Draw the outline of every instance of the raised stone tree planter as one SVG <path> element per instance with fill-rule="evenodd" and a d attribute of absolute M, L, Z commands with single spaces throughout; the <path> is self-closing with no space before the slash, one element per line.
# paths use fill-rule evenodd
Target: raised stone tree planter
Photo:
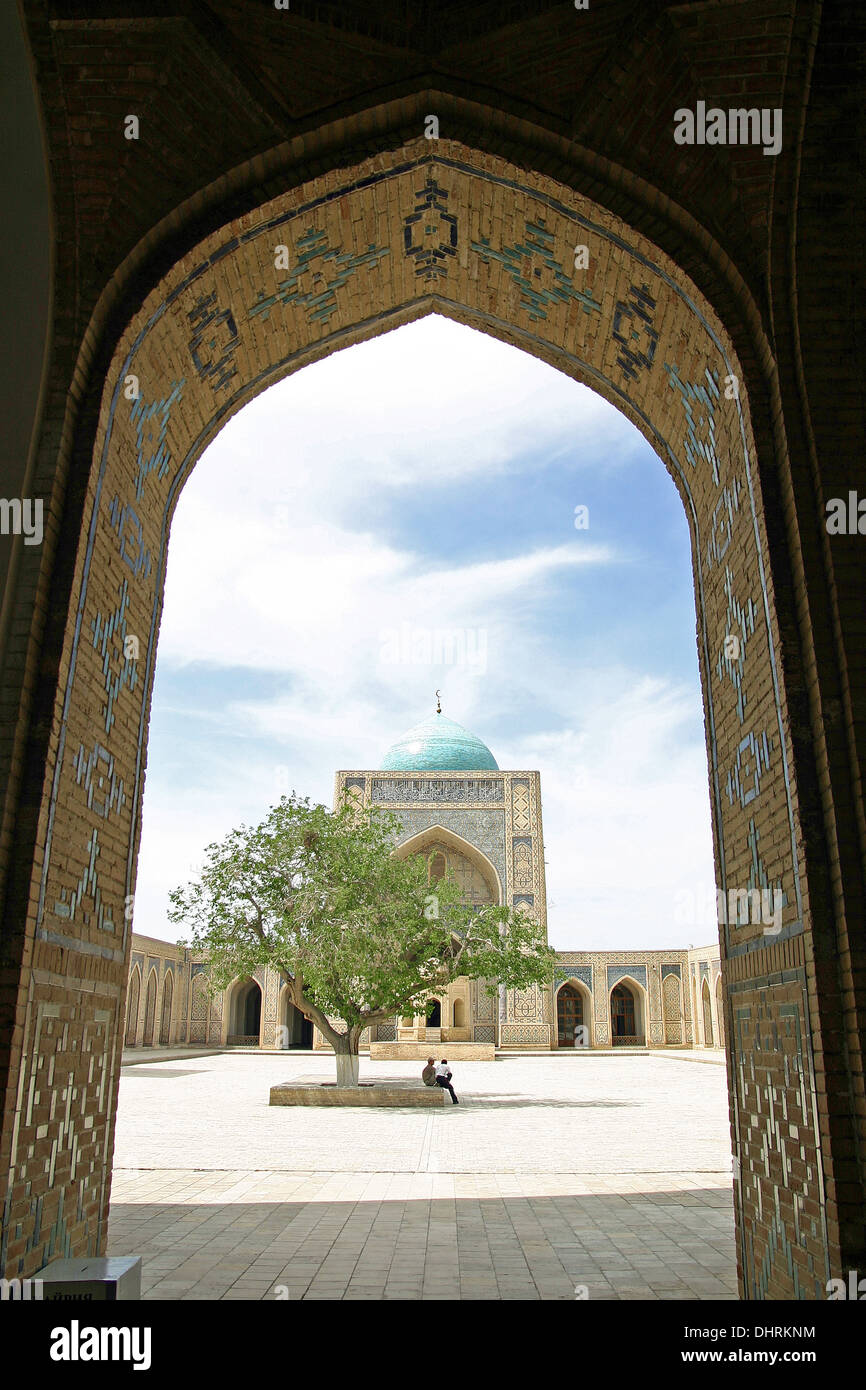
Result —
<path fill-rule="evenodd" d="M 352 1106 L 441 1108 L 449 1098 L 447 1091 L 439 1087 L 428 1087 L 417 1081 L 386 1080 L 362 1082 L 357 1086 L 346 1087 L 316 1078 L 302 1078 L 276 1085 L 270 1088 L 270 1106 Z"/>

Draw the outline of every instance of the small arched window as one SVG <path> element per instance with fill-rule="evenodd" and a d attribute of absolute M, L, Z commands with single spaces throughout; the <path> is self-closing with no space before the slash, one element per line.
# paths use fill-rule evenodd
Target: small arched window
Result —
<path fill-rule="evenodd" d="M 433 883 L 439 881 L 445 877 L 447 865 L 444 853 L 437 851 L 432 854 L 429 861 L 429 882 Z"/>

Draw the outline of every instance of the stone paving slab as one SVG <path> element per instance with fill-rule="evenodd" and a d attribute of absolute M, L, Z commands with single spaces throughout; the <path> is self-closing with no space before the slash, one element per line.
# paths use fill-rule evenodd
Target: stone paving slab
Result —
<path fill-rule="evenodd" d="M 164 1063 L 123 1073 L 109 1229 L 109 1253 L 142 1255 L 145 1299 L 412 1300 L 734 1299 L 737 1293 L 724 1071 L 655 1058 L 569 1063 L 529 1057 L 454 1070 L 463 1105 L 433 1112 L 270 1109 L 267 1086 L 286 1078 L 287 1057 L 221 1055 L 181 1069 Z M 376 1064 L 375 1072 L 413 1078 L 405 1063 Z M 309 1055 L 297 1060 L 297 1075 L 313 1071 Z M 322 1058 L 321 1076 L 331 1080 L 334 1060 Z"/>
<path fill-rule="evenodd" d="M 454 1086 L 462 1104 L 431 1113 L 403 1110 L 269 1107 L 269 1088 L 299 1076 L 335 1079 L 333 1057 L 222 1053 L 174 1067 L 170 1061 L 122 1071 L 114 1160 L 117 1167 L 249 1169 L 316 1171 L 333 1161 L 350 1171 L 668 1172 L 677 1170 L 731 1173 L 725 1070 L 654 1057 L 550 1059 L 533 1057 L 454 1065 Z M 371 1062 L 361 1057 L 361 1077 L 417 1079 L 419 1071 L 409 1062 Z"/>
<path fill-rule="evenodd" d="M 736 1279 L 730 1182 L 698 1173 L 655 1174 L 635 1184 L 577 1174 L 534 1179 L 529 1176 L 402 1174 L 199 1173 L 180 1171 L 117 1172 L 112 1195 L 108 1250 L 143 1255 L 143 1298 L 351 1299 L 356 1298 L 539 1299 L 736 1298 Z"/>

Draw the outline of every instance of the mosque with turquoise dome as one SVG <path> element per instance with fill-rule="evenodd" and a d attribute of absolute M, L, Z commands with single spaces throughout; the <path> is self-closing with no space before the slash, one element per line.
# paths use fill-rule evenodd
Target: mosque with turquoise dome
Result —
<path fill-rule="evenodd" d="M 426 1058 L 431 1047 L 447 1044 L 449 1060 L 490 1060 L 507 1051 L 724 1046 L 718 943 L 706 947 L 644 951 L 559 951 L 551 988 L 485 989 L 483 982 L 461 978 L 428 1002 L 423 1013 L 378 1024 L 361 1038 L 372 1059 Z M 536 770 L 502 770 L 487 744 L 437 709 L 391 744 L 377 768 L 336 772 L 334 807 L 350 801 L 392 812 L 401 825 L 393 851 L 399 856 L 424 855 L 433 882 L 447 874 L 457 879 L 468 903 L 519 906 L 548 930 L 540 773 Z M 291 1005 L 285 980 L 273 968 L 261 966 L 252 978 L 236 980 L 215 997 L 206 988 L 207 960 L 169 942 L 133 934 L 125 1038 L 127 1046 L 186 1046 L 326 1049 L 325 1039 Z"/>
<path fill-rule="evenodd" d="M 537 771 L 503 771 L 485 742 L 440 711 L 435 712 L 411 728 L 386 751 L 377 770 L 340 771 L 336 774 L 335 807 L 352 798 L 367 807 L 380 807 L 394 813 L 402 826 L 394 851 L 401 856 L 424 854 L 434 879 L 447 873 L 461 884 L 467 902 L 519 906 L 546 927 L 546 903 L 541 808 L 540 775 Z M 370 1053 L 391 1056 L 414 1055 L 432 1042 L 447 1041 L 454 1056 L 503 1045 L 550 1047 L 550 1031 L 545 993 L 536 986 L 521 991 L 501 990 L 494 999 L 480 981 L 457 980 L 441 998 L 430 1002 L 426 1017 L 396 1019 L 393 1024 L 379 1025 Z"/>

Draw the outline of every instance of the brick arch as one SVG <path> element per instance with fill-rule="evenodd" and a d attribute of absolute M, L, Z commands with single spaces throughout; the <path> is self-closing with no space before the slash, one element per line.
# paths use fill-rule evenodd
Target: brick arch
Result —
<path fill-rule="evenodd" d="M 593 997 L 591 988 L 581 979 L 575 976 L 556 981 L 552 994 L 551 1017 L 551 1027 L 552 1035 L 558 1047 L 558 1015 L 557 1011 L 559 996 L 565 986 L 569 986 L 581 995 L 583 1007 L 583 1025 L 587 1032 L 587 1047 L 592 1048 L 596 1045 L 595 1037 Z"/>
<path fill-rule="evenodd" d="M 444 853 L 447 861 L 450 855 L 465 860 L 481 877 L 493 903 L 499 905 L 503 900 L 503 892 L 498 872 L 489 857 L 475 845 L 452 830 L 437 824 L 426 828 L 399 843 L 394 854 L 399 858 L 406 858 L 416 854 L 432 855 L 437 851 Z"/>
<path fill-rule="evenodd" d="M 677 486 L 691 528 L 699 650 L 706 714 L 717 876 L 722 889 L 768 884 L 784 893 L 783 940 L 793 941 L 799 976 L 791 991 L 759 995 L 741 961 L 766 946 L 759 927 L 726 927 L 722 951 L 734 961 L 750 1004 L 733 1059 L 740 1088 L 731 1101 L 743 1146 L 761 1146 L 739 1123 L 749 1081 L 736 1066 L 782 1007 L 795 1010 L 798 1058 L 806 1070 L 809 1032 L 802 939 L 808 916 L 798 838 L 797 805 L 762 500 L 745 377 L 728 332 L 694 284 L 661 250 L 605 209 L 545 176 L 453 142 L 418 140 L 341 172 L 331 171 L 216 230 L 154 284 L 117 344 L 105 381 L 65 636 L 42 810 L 45 853 L 30 888 L 38 936 L 57 945 L 110 951 L 123 971 L 123 905 L 134 886 L 148 712 L 171 516 L 184 480 L 224 422 L 265 387 L 322 356 L 433 311 L 445 314 L 532 352 L 615 403 L 650 441 Z M 741 1154 L 741 1234 L 756 1210 L 760 1173 Z M 822 1162 L 816 1116 L 811 1108 L 799 1118 L 817 1170 Z M 287 246 L 287 269 L 275 270 L 275 246 Z M 589 269 L 576 265 L 575 246 L 588 247 Z M 761 1231 L 757 1239 L 773 1251 L 778 1232 Z"/>
<path fill-rule="evenodd" d="M 614 1030 L 613 1025 L 613 996 L 616 989 L 621 986 L 630 991 L 634 1001 L 636 1035 L 643 1038 L 645 1045 L 650 1039 L 650 1003 L 648 991 L 631 973 L 623 972 L 610 981 L 607 990 L 607 1021 L 610 1029 L 611 1045 L 613 1045 Z"/>

